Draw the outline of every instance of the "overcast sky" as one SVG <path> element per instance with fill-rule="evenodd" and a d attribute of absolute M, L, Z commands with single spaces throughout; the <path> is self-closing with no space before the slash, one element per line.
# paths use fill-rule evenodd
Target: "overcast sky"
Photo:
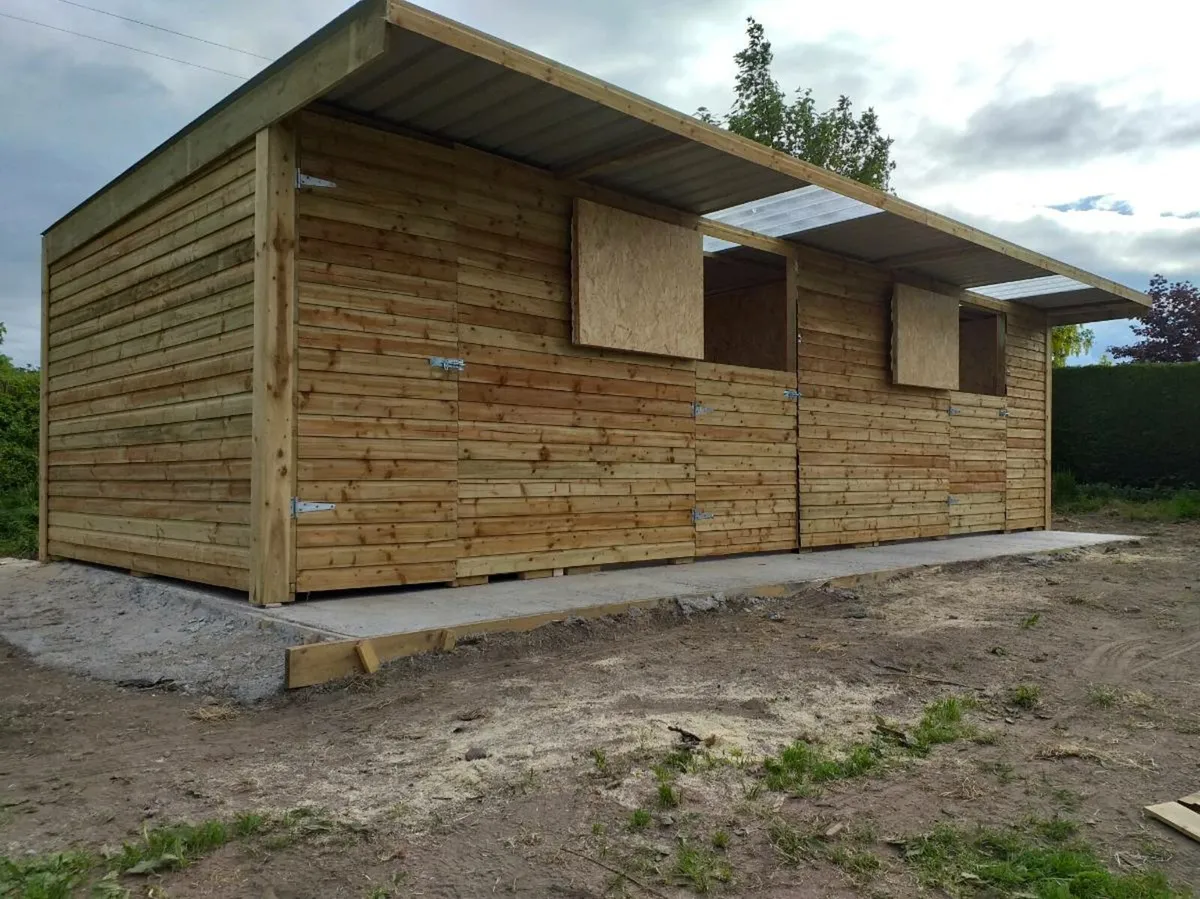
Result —
<path fill-rule="evenodd" d="M 1107 14 L 1103 8 L 1056 0 L 976 7 L 953 3 L 860 2 L 810 5 L 788 0 L 620 0 L 568 3 L 558 0 L 429 0 L 430 8 L 689 113 L 702 105 L 721 112 L 730 105 L 734 53 L 744 45 L 744 16 L 757 16 L 777 52 L 775 74 L 786 89 L 810 86 L 822 106 L 846 92 L 860 108 L 873 104 L 895 144 L 895 188 L 901 196 L 1141 290 L 1155 272 L 1200 283 L 1200 80 L 1195 74 L 1194 22 L 1185 4 L 1141 0 L 1134 15 Z M 239 84 L 239 80 L 0 17 L 0 319 L 9 328 L 3 351 L 22 363 L 36 363 L 39 350 L 39 232 Z M 91 5 L 275 58 L 350 5 L 343 0 L 206 0 L 188 3 L 147 0 L 80 0 Z M 264 64 L 260 60 L 126 23 L 55 0 L 0 0 L 0 11 L 248 76 Z M 1101 323 L 1093 356 L 1131 338 L 1127 323 Z"/>

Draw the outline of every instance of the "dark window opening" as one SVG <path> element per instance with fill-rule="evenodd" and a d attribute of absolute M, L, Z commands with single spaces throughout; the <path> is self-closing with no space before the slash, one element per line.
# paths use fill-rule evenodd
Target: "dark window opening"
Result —
<path fill-rule="evenodd" d="M 959 318 L 959 391 L 971 393 L 1002 396 L 1006 393 L 1005 358 L 1005 321 L 1002 315 L 993 311 L 967 305 L 960 305 Z"/>
<path fill-rule="evenodd" d="M 704 315 L 705 361 L 764 369 L 788 371 L 789 323 L 785 257 L 744 247 L 737 247 L 718 253 L 706 255 L 704 262 Z"/>

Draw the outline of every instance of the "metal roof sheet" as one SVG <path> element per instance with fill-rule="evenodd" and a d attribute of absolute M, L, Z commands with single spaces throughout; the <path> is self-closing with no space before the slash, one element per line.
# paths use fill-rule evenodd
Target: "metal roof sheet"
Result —
<path fill-rule="evenodd" d="M 724 131 L 399 0 L 361 0 L 335 21 L 236 91 L 46 232 L 51 258 L 58 258 L 263 128 L 312 103 L 386 126 L 461 144 L 685 212 L 700 215 L 904 272 L 911 271 L 961 289 L 1054 274 L 1075 276 L 1090 289 L 1076 306 L 1094 304 L 1099 315 L 1129 314 L 1149 303 L 1142 294 Z M 1013 300 L 1038 305 L 1037 295 Z"/>

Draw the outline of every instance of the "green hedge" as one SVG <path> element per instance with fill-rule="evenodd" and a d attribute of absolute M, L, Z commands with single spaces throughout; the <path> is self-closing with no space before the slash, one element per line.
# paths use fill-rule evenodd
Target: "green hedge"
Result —
<path fill-rule="evenodd" d="M 1079 482 L 1135 486 L 1200 486 L 1200 363 L 1145 364 L 1060 368 L 1053 371 L 1052 448 L 1054 470 L 1072 472 Z"/>

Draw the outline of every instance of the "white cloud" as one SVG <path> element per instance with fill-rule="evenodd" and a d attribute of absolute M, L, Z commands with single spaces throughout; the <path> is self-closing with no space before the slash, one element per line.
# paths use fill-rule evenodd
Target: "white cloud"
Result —
<path fill-rule="evenodd" d="M 1078 4 L 1025 0 L 983 9 L 942 1 L 898 6 L 878 0 L 797 8 L 793 0 L 614 0 L 601 4 L 562 3 L 557 0 L 430 0 L 438 11 L 690 113 L 701 104 L 722 112 L 730 103 L 734 53 L 743 45 L 744 17 L 751 13 L 763 22 L 776 50 L 776 73 L 785 88 L 811 87 L 822 105 L 847 92 L 859 108 L 874 105 L 895 143 L 899 194 L 1143 289 L 1153 271 L 1200 281 L 1200 219 L 1170 218 L 1200 209 L 1200 179 L 1191 178 L 1200 141 L 1195 109 L 1200 108 L 1200 80 L 1194 77 L 1195 12 L 1171 0 L 1143 0 L 1136 16 L 1080 15 Z M 24 363 L 36 361 L 38 342 L 38 232 L 235 86 L 236 80 L 8 20 L 0 22 L 0 191 L 6 212 L 0 220 L 0 319 L 10 326 L 5 351 Z M 185 4 L 106 0 L 104 8 L 276 57 L 346 8 L 347 0 L 214 0 Z M 9 0 L 4 11 L 231 71 L 253 73 L 262 62 L 100 16 L 51 0 Z M 1111 211 L 1059 212 L 1046 207 L 1106 194 L 1129 204 L 1131 216 Z"/>

